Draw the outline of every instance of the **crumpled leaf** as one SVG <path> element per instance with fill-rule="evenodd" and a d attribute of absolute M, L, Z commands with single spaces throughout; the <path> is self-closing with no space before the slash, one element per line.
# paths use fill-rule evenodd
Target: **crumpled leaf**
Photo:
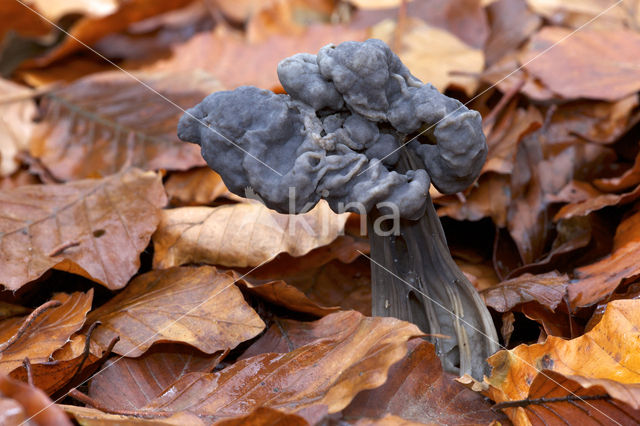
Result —
<path fill-rule="evenodd" d="M 207 205 L 221 196 L 232 199 L 239 199 L 236 195 L 231 193 L 226 187 L 219 174 L 207 167 L 201 167 L 181 172 L 173 172 L 165 182 L 165 189 L 172 204 L 195 205 Z"/>
<path fill-rule="evenodd" d="M 260 333 L 265 326 L 261 319 L 244 300 L 240 291 L 234 284 L 239 278 L 232 272 L 218 272 L 215 267 L 204 266 L 199 268 L 179 267 L 163 270 L 154 270 L 137 277 L 121 292 L 106 303 L 89 314 L 89 322 L 99 321 L 103 324 L 94 333 L 95 340 L 104 347 L 118 334 L 121 339 L 114 347 L 113 352 L 130 357 L 140 356 L 155 342 L 183 342 L 209 354 L 222 350 L 230 349 Z"/>
<path fill-rule="evenodd" d="M 491 384 L 490 395 L 495 402 L 511 401 L 526 399 L 529 395 L 531 384 L 538 373 L 544 369 L 567 375 L 581 376 L 588 379 L 606 379 L 623 384 L 640 383 L 640 300 L 617 300 L 609 303 L 601 321 L 588 332 L 570 341 L 549 335 L 543 344 L 521 345 L 509 351 L 503 350 L 490 357 L 488 361 L 493 368 L 491 375 L 486 381 Z M 623 401 L 637 407 L 637 403 L 619 396 Z M 509 414 L 513 421 L 515 415 Z"/>
<path fill-rule="evenodd" d="M 34 385 L 49 395 L 51 395 L 65 387 L 71 385 L 70 381 L 75 382 L 78 378 L 92 373 L 109 354 L 106 350 L 104 352 L 94 341 L 89 340 L 87 348 L 87 336 L 80 334 L 74 334 L 64 346 L 54 352 L 46 363 L 31 364 L 30 369 Z M 23 366 L 14 370 L 10 373 L 10 377 L 26 382 L 30 377 Z"/>
<path fill-rule="evenodd" d="M 206 355 L 179 345 L 161 345 L 152 349 L 138 358 L 130 358 L 114 357 L 107 361 L 101 371 L 92 378 L 89 387 L 89 396 L 111 410 L 136 410 L 142 407 L 159 395 L 167 386 L 187 373 L 196 372 L 208 372 L 212 370 L 224 355 L 222 352 L 211 355 Z"/>
<path fill-rule="evenodd" d="M 595 379 L 572 375 L 563 375 L 550 370 L 544 370 L 536 376 L 531 385 L 528 398 L 520 402 L 521 408 L 508 408 L 504 411 L 511 412 L 511 418 L 515 420 L 517 424 L 524 424 L 528 419 L 531 425 L 545 425 L 557 423 L 565 423 L 569 420 L 576 424 L 635 424 L 640 416 L 639 404 L 640 398 L 640 384 L 623 384 L 609 379 Z M 510 404 L 519 404 L 515 400 Z"/>
<path fill-rule="evenodd" d="M 0 124 L 0 177 L 10 175 L 18 170 L 19 162 L 15 157 L 19 152 L 28 150 L 29 144 L 29 140 L 36 124 L 31 121 L 35 118 L 36 106 L 31 96 L 33 90 L 4 79 L 0 79 Z"/>
<path fill-rule="evenodd" d="M 219 83 L 208 74 L 197 71 L 174 73 L 139 74 L 135 76 L 144 84 L 119 71 L 111 71 L 89 75 L 65 87 L 47 94 L 44 100 L 44 119 L 37 127 L 30 142 L 30 153 L 41 160 L 56 178 L 66 180 L 109 175 L 131 166 L 147 169 L 158 169 L 181 170 L 204 164 L 198 146 L 185 144 L 178 140 L 175 129 L 184 109 L 191 106 L 213 91 L 221 90 Z"/>
<path fill-rule="evenodd" d="M 506 54 L 514 50 L 532 34 L 537 29 L 541 22 L 540 17 L 532 12 L 527 6 L 526 0 L 499 0 L 491 3 L 486 9 L 489 16 L 491 34 L 484 47 L 487 67 L 497 61 Z"/>
<path fill-rule="evenodd" d="M 611 192 L 624 190 L 637 185 L 640 183 L 640 154 L 638 154 L 635 159 L 633 166 L 627 170 L 621 175 L 617 177 L 596 179 L 592 182 L 597 188 L 603 191 Z"/>
<path fill-rule="evenodd" d="M 628 204 L 640 198 L 640 186 L 638 186 L 632 190 L 632 191 L 620 194 L 610 194 L 612 193 L 597 195 L 587 199 L 570 203 L 565 205 L 558 211 L 554 217 L 554 221 L 581 216 L 585 216 L 595 211 L 612 206 Z"/>
<path fill-rule="evenodd" d="M 33 364 L 46 362 L 53 353 L 67 342 L 73 333 L 83 326 L 93 298 L 93 288 L 86 293 L 78 292 L 71 294 L 59 293 L 49 302 L 25 317 L 15 317 L 0 322 L 0 374 L 8 374 L 22 365 L 24 359 L 28 358 Z"/>
<path fill-rule="evenodd" d="M 484 63 L 484 55 L 481 49 L 471 47 L 452 34 L 444 30 L 430 26 L 418 19 L 408 19 L 406 28 L 399 49 L 395 52 L 416 77 L 425 82 L 433 84 L 438 90 L 443 91 L 451 85 L 464 89 L 467 94 L 472 94 L 477 86 L 477 81 L 474 77 L 450 75 L 455 71 L 463 71 L 467 73 L 481 73 Z M 386 20 L 371 28 L 371 37 L 380 39 L 390 44 L 395 30 L 395 20 Z"/>
<path fill-rule="evenodd" d="M 561 275 L 556 272 L 550 272 L 545 274 L 535 275 L 527 273 L 512 279 L 505 281 L 494 287 L 484 290 L 481 294 L 486 304 L 499 312 L 506 312 L 512 309 L 517 305 L 523 304 L 529 302 L 536 302 L 548 308 L 553 311 L 562 302 L 567 290 L 569 283 L 569 277 L 565 274 Z"/>
<path fill-rule="evenodd" d="M 247 414 L 259 406 L 273 408 L 288 412 L 294 412 L 306 407 L 321 404 L 328 405 L 328 413 L 334 413 L 345 407 L 359 391 L 380 386 L 386 379 L 388 367 L 406 355 L 406 340 L 423 334 L 415 325 L 395 319 L 379 317 L 371 318 L 351 312 L 350 322 L 342 326 L 340 331 L 285 354 L 267 353 L 239 361 L 221 371 L 209 374 L 195 373 L 188 374 L 165 390 L 164 394 L 146 406 L 144 412 L 185 410 L 215 420 Z M 330 315 L 320 321 L 331 321 Z"/>
<path fill-rule="evenodd" d="M 0 423 L 4 425 L 17 425 L 26 424 L 71 426 L 71 422 L 58 406 L 53 403 L 42 391 L 21 381 L 15 380 L 0 374 Z"/>
<path fill-rule="evenodd" d="M 187 207 L 168 210 L 164 211 L 157 231 L 153 237 L 155 250 L 154 257 L 154 268 L 163 268 L 190 263 L 202 263 L 241 267 L 260 265 L 282 252 L 299 257 L 318 247 L 326 245 L 333 241 L 342 230 L 349 214 L 338 215 L 332 212 L 326 203 L 322 202 L 308 212 L 300 215 L 288 215 L 275 212 L 258 202 L 219 206 L 214 208 L 204 207 Z"/>
<path fill-rule="evenodd" d="M 640 248 L 640 212 L 636 212 L 622 221 L 617 229 L 611 254 L 594 263 L 575 269 L 574 273 L 576 277 L 568 287 L 568 293 L 571 307 L 574 308 L 592 305 L 614 291 L 624 279 L 636 276 L 640 271 L 637 255 Z"/>
<path fill-rule="evenodd" d="M 394 415 L 406 420 L 431 424 L 448 424 L 485 425 L 501 419 L 500 415 L 491 410 L 491 406 L 481 395 L 474 392 L 454 380 L 455 376 L 442 371 L 441 363 L 435 353 L 434 345 L 428 342 L 415 340 L 409 343 L 411 351 L 400 361 L 390 368 L 387 381 L 380 387 L 362 392 L 343 411 L 344 419 L 350 419 L 362 417 L 378 418 L 388 415 Z"/>
<path fill-rule="evenodd" d="M 640 69 L 637 65 L 637 53 L 640 49 L 640 34 L 630 30 L 595 30 L 585 28 L 572 34 L 572 29 L 548 26 L 540 30 L 530 41 L 531 47 L 521 59 L 521 63 L 525 64 L 525 68 L 554 92 L 568 99 L 585 98 L 613 101 L 618 100 L 640 90 Z M 538 54 L 564 38 L 566 39 L 542 55 Z M 535 60 L 530 60 L 537 56 Z"/>
<path fill-rule="evenodd" d="M 101 179 L 84 180 L 60 185 L 30 185 L 0 192 L 0 284 L 13 290 L 39 277 L 50 268 L 65 270 L 87 277 L 113 290 L 122 288 L 139 267 L 139 254 L 146 247 L 159 220 L 159 208 L 167 202 L 159 176 L 154 173 L 133 169 L 126 172 Z"/>

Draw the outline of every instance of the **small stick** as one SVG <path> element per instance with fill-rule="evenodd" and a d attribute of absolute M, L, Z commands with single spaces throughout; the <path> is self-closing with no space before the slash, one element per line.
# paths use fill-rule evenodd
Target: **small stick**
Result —
<path fill-rule="evenodd" d="M 30 386 L 34 386 L 33 375 L 30 361 L 28 357 L 25 357 L 23 361 L 23 365 L 25 369 L 27 376 L 27 381 Z"/>
<path fill-rule="evenodd" d="M 5 351 L 9 347 L 15 343 L 26 331 L 33 322 L 42 314 L 49 309 L 54 308 L 59 306 L 63 303 L 55 299 L 45 303 L 34 310 L 25 320 L 22 324 L 17 332 L 6 342 L 0 345 L 0 353 Z"/>

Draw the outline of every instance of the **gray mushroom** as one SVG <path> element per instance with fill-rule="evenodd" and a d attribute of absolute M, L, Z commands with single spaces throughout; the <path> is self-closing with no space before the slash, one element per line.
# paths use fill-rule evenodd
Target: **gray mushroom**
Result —
<path fill-rule="evenodd" d="M 268 207 L 284 213 L 301 213 L 324 198 L 335 212 L 354 211 L 367 214 L 372 250 L 373 313 L 413 321 L 427 333 L 453 336 L 449 339 L 433 338 L 446 369 L 461 374 L 469 373 L 481 378 L 485 367 L 484 360 L 497 349 L 497 335 L 489 313 L 475 290 L 451 259 L 441 226 L 428 192 L 431 182 L 440 192 L 453 193 L 464 189 L 476 179 L 485 160 L 487 150 L 479 113 L 440 93 L 431 84 L 424 84 L 414 77 L 385 43 L 378 39 L 324 46 L 317 55 L 299 54 L 283 60 L 278 67 L 278 76 L 288 95 L 280 95 L 253 87 L 245 87 L 213 93 L 183 115 L 178 126 L 178 138 L 200 145 L 207 164 L 219 173 L 230 191 L 242 196 L 248 186 L 263 199 Z M 375 228 L 392 214 L 399 215 L 400 227 L 391 234 Z M 415 137 L 420 133 L 434 143 L 422 144 Z"/>

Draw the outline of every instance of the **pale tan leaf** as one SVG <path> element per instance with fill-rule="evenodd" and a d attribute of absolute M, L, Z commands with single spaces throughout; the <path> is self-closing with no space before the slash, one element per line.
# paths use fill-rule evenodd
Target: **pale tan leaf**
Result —
<path fill-rule="evenodd" d="M 167 202 L 159 176 L 154 173 L 133 169 L 126 172 L 101 179 L 91 179 L 59 185 L 30 185 L 0 192 L 0 283 L 14 290 L 42 275 L 47 270 L 54 267 L 82 275 L 113 289 L 122 288 L 139 267 L 139 254 L 146 247 L 159 219 L 159 209 Z"/>
<path fill-rule="evenodd" d="M 31 96 L 34 90 L 0 78 L 0 177 L 9 175 L 15 172 L 19 166 L 16 156 L 19 152 L 28 150 L 29 144 L 29 140 L 35 126 L 33 121 L 36 111 L 36 106 Z"/>
<path fill-rule="evenodd" d="M 338 215 L 332 212 L 326 203 L 322 202 L 309 212 L 301 215 L 289 215 L 277 213 L 257 202 L 214 207 L 186 207 L 164 211 L 158 230 L 153 237 L 155 250 L 154 257 L 154 268 L 163 268 L 190 263 L 204 263 L 238 267 L 257 266 L 281 253 L 286 253 L 295 257 L 304 255 L 315 248 L 329 244 L 340 234 L 349 214 Z"/>

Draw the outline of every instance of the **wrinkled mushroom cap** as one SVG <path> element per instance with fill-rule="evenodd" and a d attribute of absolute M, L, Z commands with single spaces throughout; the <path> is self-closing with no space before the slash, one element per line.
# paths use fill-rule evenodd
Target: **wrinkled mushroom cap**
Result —
<path fill-rule="evenodd" d="M 322 198 L 337 212 L 369 210 L 384 203 L 395 205 L 401 217 L 416 218 L 423 214 L 430 183 L 443 193 L 459 192 L 474 181 L 483 165 L 487 150 L 479 113 L 470 110 L 456 100 L 442 95 L 431 84 L 424 84 L 414 77 L 383 41 L 371 39 L 364 42 L 347 42 L 323 47 L 317 55 L 299 54 L 283 60 L 278 67 L 278 76 L 288 95 L 280 95 L 253 87 L 245 87 L 211 94 L 181 118 L 178 128 L 179 139 L 199 144 L 207 164 L 219 173 L 230 190 L 241 196 L 249 186 L 272 208 L 287 213 L 305 212 Z M 415 150 L 426 167 L 402 173 L 397 172 L 394 167 L 403 149 Z M 422 128 L 435 140 L 435 144 L 406 143 Z"/>

